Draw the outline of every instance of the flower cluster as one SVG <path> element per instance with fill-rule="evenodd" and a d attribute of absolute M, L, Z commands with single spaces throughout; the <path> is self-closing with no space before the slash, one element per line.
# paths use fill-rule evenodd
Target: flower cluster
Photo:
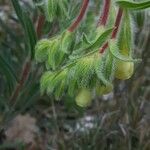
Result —
<path fill-rule="evenodd" d="M 44 39 L 39 41 L 36 46 L 36 52 L 35 57 L 38 62 L 44 62 L 47 70 L 41 77 L 41 90 L 42 94 L 46 92 L 49 95 L 54 95 L 56 99 L 60 100 L 63 96 L 67 95 L 71 97 L 75 97 L 76 104 L 82 107 L 85 107 L 90 105 L 93 98 L 93 93 L 96 93 L 98 95 L 103 95 L 108 93 L 113 90 L 113 80 L 116 78 L 122 80 L 128 79 L 133 75 L 134 71 L 134 63 L 140 60 L 137 59 L 133 59 L 133 52 L 132 43 L 133 31 L 131 22 L 130 11 L 126 8 L 119 8 L 118 11 L 117 17 L 111 16 L 116 14 L 116 9 L 112 9 L 113 13 L 110 14 L 110 22 L 116 22 L 110 29 L 110 24 L 107 25 L 107 22 L 109 13 L 105 14 L 107 8 L 108 12 L 110 7 L 111 2 L 110 0 L 106 0 L 105 3 L 103 12 L 97 27 L 95 31 L 95 36 L 92 35 L 92 39 L 89 39 L 84 33 L 81 42 L 76 43 L 77 36 L 74 31 L 83 16 L 88 5 L 89 0 L 84 0 L 80 13 L 72 26 L 67 30 L 61 34 L 57 36 L 50 39 Z M 130 5 L 126 5 L 127 7 Z"/>

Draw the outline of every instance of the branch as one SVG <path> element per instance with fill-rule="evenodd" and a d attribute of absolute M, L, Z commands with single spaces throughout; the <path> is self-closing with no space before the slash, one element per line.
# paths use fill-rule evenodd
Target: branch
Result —
<path fill-rule="evenodd" d="M 45 20 L 45 16 L 41 15 L 42 16 L 39 16 L 36 29 L 37 34 L 38 38 L 40 38 L 42 34 L 42 29 L 44 25 Z"/>
<path fill-rule="evenodd" d="M 116 38 L 116 36 L 118 32 L 118 31 L 121 21 L 123 13 L 123 11 L 120 7 L 118 11 L 118 12 L 115 23 L 113 32 L 111 37 L 112 39 Z"/>
<path fill-rule="evenodd" d="M 97 27 L 103 25 L 101 26 L 105 26 L 107 22 L 110 9 L 111 0 L 104 0 L 104 5 L 103 10 L 98 22 Z"/>
<path fill-rule="evenodd" d="M 111 37 L 111 39 L 115 39 L 117 35 L 121 21 L 123 13 L 123 11 L 120 7 L 118 11 L 118 12 L 115 23 L 113 31 Z M 100 53 L 103 53 L 108 46 L 108 42 L 104 44 L 102 48 L 100 48 Z"/>
<path fill-rule="evenodd" d="M 83 0 L 82 4 L 78 17 L 76 19 L 71 25 L 68 29 L 68 31 L 73 32 L 77 27 L 82 20 L 84 16 L 84 14 L 85 14 L 88 7 L 89 1 L 90 0 Z"/>
<path fill-rule="evenodd" d="M 13 103 L 17 98 L 19 94 L 19 93 L 23 86 L 25 81 L 26 81 L 30 72 L 31 65 L 31 61 L 27 61 L 24 66 L 23 69 L 21 76 L 21 78 L 15 89 L 15 90 L 10 99 L 11 102 Z"/>

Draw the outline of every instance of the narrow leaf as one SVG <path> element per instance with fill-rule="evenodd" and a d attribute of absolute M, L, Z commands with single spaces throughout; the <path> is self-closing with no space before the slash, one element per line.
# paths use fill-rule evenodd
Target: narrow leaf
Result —
<path fill-rule="evenodd" d="M 10 64 L 6 61 L 5 60 L 5 59 L 0 56 L 0 71 L 4 76 L 6 79 L 6 80 L 8 87 L 10 93 L 12 90 L 13 90 L 15 82 L 17 82 L 17 78 L 15 73 Z"/>
<path fill-rule="evenodd" d="M 55 18 L 56 8 L 56 2 L 53 0 L 45 0 L 44 3 L 44 9 L 47 21 L 49 21 L 49 22 L 53 21 L 54 16 Z"/>
<path fill-rule="evenodd" d="M 73 59 L 77 57 L 75 56 L 85 55 L 83 54 L 87 53 L 91 51 L 95 51 L 95 49 L 97 49 L 102 46 L 103 43 L 105 42 L 112 32 L 113 28 L 109 28 L 111 29 L 103 30 L 100 32 L 99 30 L 99 34 L 97 35 L 100 35 L 96 38 L 97 39 L 93 41 L 95 42 L 91 42 L 91 44 L 83 48 L 81 48 L 77 50 L 74 51 L 72 55 L 71 57 L 70 55 L 70 59 Z"/>
<path fill-rule="evenodd" d="M 90 49 L 91 50 L 96 49 L 102 46 L 102 45 L 110 35 L 112 33 L 113 29 L 114 28 L 109 28 L 111 29 L 108 29 L 101 33 L 101 34 L 93 44 L 87 48 L 85 48 L 89 50 Z"/>
<path fill-rule="evenodd" d="M 28 43 L 27 42 L 30 51 L 31 53 L 31 59 L 33 59 L 35 54 L 35 47 L 37 40 L 37 36 L 35 31 L 34 26 L 31 20 L 25 12 L 23 14 L 25 15 L 23 15 L 25 27 L 24 31 L 25 29 L 26 38 L 27 36 L 27 41 Z"/>
<path fill-rule="evenodd" d="M 27 14 L 28 13 L 24 12 L 25 11 L 21 8 L 19 3 L 18 0 L 12 0 L 12 3 L 18 17 L 19 21 L 20 21 L 25 33 L 26 43 L 28 45 L 28 49 L 30 50 L 31 55 L 31 59 L 35 58 L 34 57 L 34 53 L 35 53 L 34 49 L 37 39 L 36 33 L 34 27 L 34 26 L 31 20 Z"/>
<path fill-rule="evenodd" d="M 83 34 L 83 38 L 82 36 L 83 43 L 85 43 L 87 45 L 91 45 L 91 43 L 86 34 L 84 32 Z"/>
<path fill-rule="evenodd" d="M 126 1 L 128 0 L 119 0 L 115 2 L 120 6 L 120 7 L 134 10 L 138 10 L 145 9 L 150 7 L 150 1 L 148 0 L 149 1 L 139 2 L 128 1 L 130 0 Z"/>
<path fill-rule="evenodd" d="M 23 16 L 21 7 L 20 6 L 18 0 L 11 0 L 16 13 L 20 22 L 21 22 L 22 26 L 24 26 Z"/>
<path fill-rule="evenodd" d="M 17 77 L 15 73 L 14 72 L 14 71 L 11 67 L 5 60 L 6 59 L 3 59 L 0 55 L 0 70 L 7 76 L 11 77 L 11 79 L 17 81 Z"/>

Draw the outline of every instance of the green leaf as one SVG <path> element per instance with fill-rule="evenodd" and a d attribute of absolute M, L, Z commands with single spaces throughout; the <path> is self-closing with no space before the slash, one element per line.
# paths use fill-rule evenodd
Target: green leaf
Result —
<path fill-rule="evenodd" d="M 45 94 L 44 93 L 46 90 L 50 81 L 55 77 L 55 74 L 53 72 L 49 71 L 48 71 L 44 73 L 41 78 L 40 85 L 41 94 Z"/>
<path fill-rule="evenodd" d="M 31 59 L 33 59 L 35 54 L 35 47 L 37 40 L 37 36 L 35 31 L 34 26 L 31 20 L 25 12 L 24 11 L 24 16 L 23 16 L 25 24 L 25 33 L 27 38 L 27 42 L 31 55 Z"/>
<path fill-rule="evenodd" d="M 39 89 L 39 83 L 36 83 L 30 82 L 24 89 L 21 93 L 20 96 L 20 98 L 15 105 L 15 107 L 18 111 L 18 113 L 22 113 L 26 111 L 26 109 L 33 107 L 34 103 L 35 105 L 36 103 L 39 99 L 40 94 Z M 29 94 L 26 94 L 27 93 Z"/>
<path fill-rule="evenodd" d="M 105 67 L 105 78 L 109 80 L 110 81 L 112 81 L 114 77 L 115 67 L 115 60 L 111 53 L 109 51 L 106 58 Z"/>
<path fill-rule="evenodd" d="M 68 74 L 69 74 L 68 77 L 69 75 L 68 80 L 68 85 L 69 83 L 68 91 L 68 95 L 72 96 L 75 95 L 75 92 L 77 88 L 78 87 L 76 78 L 74 77 L 74 73 L 72 73 L 72 69 Z M 69 84 L 70 83 L 72 84 Z"/>
<path fill-rule="evenodd" d="M 56 58 L 56 54 L 59 50 L 58 42 L 57 41 L 53 41 L 51 45 L 51 48 L 49 49 L 48 58 L 48 64 L 54 71 L 56 68 L 56 60 L 57 62 Z"/>
<path fill-rule="evenodd" d="M 55 16 L 56 12 L 56 2 L 53 0 L 45 0 L 44 3 L 44 8 L 45 14 L 47 21 L 52 22 Z"/>
<path fill-rule="evenodd" d="M 17 77 L 13 69 L 9 63 L 5 61 L 5 60 L 1 55 L 0 57 L 0 72 L 3 73 L 7 80 L 6 80 L 8 83 L 10 87 L 10 89 L 12 89 L 14 85 L 14 83 L 18 81 Z"/>
<path fill-rule="evenodd" d="M 99 37 L 97 37 L 95 41 L 89 46 L 83 49 L 76 50 L 78 51 L 74 53 L 73 56 L 70 57 L 75 57 L 77 55 L 81 55 L 81 52 L 83 54 L 88 52 L 91 51 L 92 51 L 101 47 L 104 42 L 105 42 L 112 32 L 113 30 L 113 28 L 109 28 L 111 29 L 103 30 L 102 29 L 101 35 L 100 33 Z"/>
<path fill-rule="evenodd" d="M 91 45 L 91 43 L 86 34 L 84 32 L 82 36 L 83 44 L 90 45 Z"/>
<path fill-rule="evenodd" d="M 95 70 L 94 69 L 94 65 L 98 59 L 99 57 L 99 53 L 95 53 L 91 55 L 88 55 L 78 60 L 77 61 L 74 67 L 73 66 L 74 72 L 74 77 L 76 81 L 77 79 L 78 86 L 81 87 L 88 87 L 92 86 L 91 81 L 92 79 L 93 81 L 94 82 L 93 78 L 94 79 Z"/>
<path fill-rule="evenodd" d="M 115 2 L 120 6 L 120 7 L 128 9 L 137 10 L 145 9 L 150 7 L 150 1 L 148 0 L 149 1 L 139 2 L 134 2 L 127 0 L 119 0 Z"/>
<path fill-rule="evenodd" d="M 66 8 L 67 4 L 67 1 L 62 0 L 58 0 L 60 1 L 57 1 L 57 12 L 55 13 L 59 14 L 57 15 L 63 18 L 64 17 L 68 19 L 69 19 L 69 14 L 67 10 L 67 6 Z"/>
<path fill-rule="evenodd" d="M 132 54 L 132 50 L 133 40 L 132 36 L 133 37 L 131 21 L 131 18 L 128 10 L 124 10 L 124 13 L 122 22 L 121 26 L 122 26 L 120 33 L 119 32 L 118 43 L 119 49 L 121 54 L 123 54 L 127 56 L 131 56 Z"/>
<path fill-rule="evenodd" d="M 63 51 L 65 53 L 69 53 L 71 50 L 72 52 L 71 48 L 72 44 L 75 39 L 75 37 L 74 33 L 73 33 L 69 31 L 65 31 L 62 35 L 60 43 L 61 45 L 61 51 Z"/>
<path fill-rule="evenodd" d="M 115 24 L 115 21 L 117 12 L 115 2 L 116 1 L 112 1 L 111 4 L 110 8 L 109 19 L 108 17 L 109 21 L 108 19 L 108 25 L 106 26 L 110 27 L 113 25 L 111 24 Z"/>
<path fill-rule="evenodd" d="M 26 42 L 27 45 L 29 50 L 30 50 L 31 55 L 31 59 L 35 58 L 34 57 L 35 50 L 34 49 L 36 44 L 37 38 L 36 32 L 35 31 L 34 26 L 31 20 L 26 12 L 24 12 L 24 11 L 20 6 L 18 0 L 12 0 L 12 3 L 18 17 L 19 21 L 20 21 L 22 26 L 24 29 L 25 34 Z"/>
<path fill-rule="evenodd" d="M 105 29 L 106 30 L 104 26 L 98 26 L 95 31 L 95 37 L 92 38 L 96 38 L 94 40 L 95 42 L 104 31 L 105 33 Z"/>
<path fill-rule="evenodd" d="M 51 39 L 50 42 L 50 44 L 49 44 L 47 52 L 45 50 L 45 55 L 46 53 L 45 57 L 47 54 L 46 66 L 47 70 L 52 69 L 54 70 L 62 64 L 64 60 L 64 58 L 66 55 L 61 49 L 61 47 L 60 36 L 56 36 L 56 37 Z"/>
<path fill-rule="evenodd" d="M 127 56 L 124 55 L 119 52 L 119 49 L 117 45 L 117 41 L 115 40 L 110 40 L 109 43 L 109 50 L 114 57 L 120 60 L 128 62 L 138 62 L 142 60 L 140 59 L 132 59 L 131 57 Z"/>
<path fill-rule="evenodd" d="M 102 84 L 106 85 L 110 85 L 111 83 L 105 75 L 107 74 L 105 74 L 106 72 L 105 71 L 106 67 L 105 69 L 106 65 L 105 67 L 106 59 L 107 58 L 106 55 L 107 57 L 106 53 L 104 54 L 100 57 L 98 62 L 94 64 L 96 65 L 94 66 L 95 70 L 97 76 L 100 81 L 101 83 L 102 81 Z"/>
<path fill-rule="evenodd" d="M 113 29 L 114 28 L 109 28 L 111 29 L 108 29 L 101 33 L 101 34 L 93 44 L 86 49 L 92 49 L 90 50 L 96 49 L 102 46 L 102 45 L 110 35 L 112 33 Z"/>
<path fill-rule="evenodd" d="M 65 91 L 66 85 L 66 81 L 64 80 L 62 80 L 60 84 L 55 88 L 55 93 L 54 91 L 55 95 L 54 93 L 56 100 L 59 100 Z"/>
<path fill-rule="evenodd" d="M 36 44 L 35 49 L 35 60 L 38 62 L 43 62 L 47 60 L 48 56 L 48 50 L 50 49 L 51 45 L 51 41 L 50 41 L 46 39 L 43 39 L 41 40 Z"/>
<path fill-rule="evenodd" d="M 67 69 L 64 69 L 64 70 L 57 72 L 53 72 L 53 76 L 55 77 L 50 80 L 48 80 L 47 90 L 47 94 L 52 94 L 54 91 L 54 94 L 56 90 L 59 94 L 58 90 L 59 92 L 59 89 L 57 89 L 62 83 L 63 81 L 63 83 L 62 87 L 66 87 L 65 86 L 64 84 L 67 82 L 65 82 L 67 78 L 67 71 L 68 73 Z M 60 91 L 62 91 L 61 89 Z"/>
<path fill-rule="evenodd" d="M 23 13 L 23 12 L 19 4 L 18 0 L 11 0 L 14 8 L 19 20 L 22 25 L 23 26 L 24 26 Z"/>

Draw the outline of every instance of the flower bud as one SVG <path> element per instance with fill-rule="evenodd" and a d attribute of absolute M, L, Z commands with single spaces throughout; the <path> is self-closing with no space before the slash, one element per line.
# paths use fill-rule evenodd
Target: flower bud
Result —
<path fill-rule="evenodd" d="M 85 88 L 84 88 L 82 89 L 81 89 L 75 99 L 77 105 L 81 107 L 86 107 L 90 105 L 92 100 L 92 95 L 90 90 Z"/>
<path fill-rule="evenodd" d="M 115 77 L 118 79 L 124 80 L 129 79 L 132 75 L 134 71 L 134 63 L 132 62 L 127 62 L 119 60 L 117 60 L 116 63 Z"/>

